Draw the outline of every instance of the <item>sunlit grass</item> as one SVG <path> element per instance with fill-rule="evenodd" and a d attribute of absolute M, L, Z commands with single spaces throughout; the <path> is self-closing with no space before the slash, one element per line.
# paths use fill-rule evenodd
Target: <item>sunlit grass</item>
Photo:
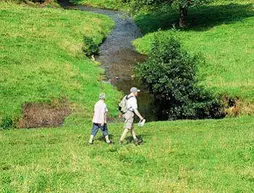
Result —
<path fill-rule="evenodd" d="M 105 8 L 112 9 L 116 9 L 120 8 L 120 4 L 118 3 L 121 1 L 115 0 L 69 0 L 74 3 L 79 4 L 95 7 Z"/>
<path fill-rule="evenodd" d="M 253 184 L 254 178 L 253 168 L 254 158 L 253 146 L 254 130 L 254 118 L 250 116 L 219 120 L 160 122 L 147 123 L 143 128 L 136 128 L 136 133 L 145 140 L 142 146 L 136 146 L 131 143 L 120 146 L 117 142 L 122 132 L 123 124 L 109 124 L 109 131 L 115 144 L 109 146 L 102 141 L 99 133 L 93 146 L 88 146 L 87 142 L 91 131 L 91 124 L 86 123 L 92 114 L 93 105 L 100 91 L 106 91 L 110 110 L 114 112 L 118 94 L 111 87 L 100 82 L 100 70 L 96 64 L 84 57 L 82 50 L 84 36 L 90 36 L 98 45 L 109 32 L 113 25 L 112 21 L 106 17 L 77 11 L 70 11 L 50 9 L 38 9 L 18 6 L 13 4 L 0 3 L 0 108 L 0 116 L 19 116 L 22 103 L 27 102 L 49 102 L 55 98 L 67 97 L 75 111 L 67 119 L 65 127 L 61 128 L 21 130 L 0 130 L 0 192 L 67 192 L 206 192 L 254 192 Z M 209 52 L 214 53 L 206 56 L 210 66 L 217 61 L 216 48 L 231 46 L 229 36 L 234 41 L 239 38 L 242 30 L 246 30 L 247 36 L 251 38 L 249 18 L 243 20 L 241 29 L 239 23 L 216 26 L 203 32 L 191 31 L 184 31 L 176 32 L 187 48 L 191 46 L 193 53 L 201 51 L 205 54 Z M 239 64 L 246 65 L 241 69 L 244 76 L 249 75 L 246 69 L 250 64 L 248 54 L 244 52 L 243 43 L 249 50 L 249 44 L 242 33 L 242 41 L 237 40 L 238 46 L 234 45 L 224 53 L 224 57 L 219 57 L 226 70 L 231 66 L 226 61 L 230 59 L 227 55 L 233 53 L 234 58 L 238 58 L 238 51 L 242 51 L 245 57 L 240 58 Z M 253 79 L 246 85 L 243 77 L 235 75 L 241 82 L 234 81 L 230 84 L 222 79 L 221 86 L 229 85 L 238 89 L 242 84 L 247 86 L 246 93 L 251 93 L 249 89 L 253 84 Z M 139 50 L 144 52 L 149 51 L 149 47 L 152 36 L 147 35 L 144 39 L 137 41 Z M 207 72 L 219 71 L 224 75 L 220 68 L 215 68 Z M 232 25 L 239 25 L 235 32 L 231 29 Z M 218 79 L 220 73 L 216 73 L 213 79 Z M 170 32 L 159 32 L 166 35 Z M 229 31 L 228 35 L 221 33 Z M 204 40 L 207 44 L 201 45 Z M 240 72 L 240 67 L 235 70 Z"/>
<path fill-rule="evenodd" d="M 113 21 L 106 16 L 78 11 L 69 11 L 61 9 L 39 8 L 34 8 L 1 2 L 0 5 L 0 32 L 1 36 L 0 43 L 0 69 L 1 73 L 0 80 L 0 117 L 9 117 L 16 119 L 20 116 L 22 104 L 26 102 L 49 102 L 54 99 L 63 98 L 67 98 L 73 105 L 75 113 L 81 113 L 82 118 L 89 118 L 93 110 L 93 106 L 97 99 L 97 95 L 104 90 L 110 98 L 109 105 L 112 114 L 116 113 L 115 109 L 115 105 L 118 99 L 118 93 L 112 87 L 101 82 L 101 74 L 104 71 L 96 64 L 85 57 L 82 48 L 85 36 L 91 38 L 96 44 L 100 44 L 113 27 Z"/>
<path fill-rule="evenodd" d="M 254 160 L 253 153 L 254 122 L 252 117 L 244 117 L 220 120 L 184 121 L 148 123 L 142 128 L 136 128 L 136 132 L 143 138 L 144 142 L 140 147 L 130 143 L 121 146 L 117 144 L 122 132 L 122 124 L 109 124 L 109 129 L 115 144 L 108 146 L 104 141 L 100 140 L 101 135 L 99 132 L 93 146 L 87 146 L 91 125 L 87 124 L 82 127 L 69 127 L 58 129 L 26 130 L 10 130 L 0 131 L 0 141 L 2 148 L 0 155 L 0 192 L 99 192 L 103 191 L 110 192 L 247 192 L 253 192 L 254 169 L 253 164 Z"/>

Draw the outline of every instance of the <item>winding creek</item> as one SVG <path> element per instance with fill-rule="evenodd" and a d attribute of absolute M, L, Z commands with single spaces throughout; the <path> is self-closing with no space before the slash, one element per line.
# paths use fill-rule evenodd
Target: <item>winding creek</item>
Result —
<path fill-rule="evenodd" d="M 78 5 L 74 5 L 68 2 L 68 0 L 59 0 L 60 5 L 66 9 L 75 9 L 97 13 L 106 15 L 112 18 L 115 22 L 115 26 L 111 33 L 101 45 L 100 47 L 99 54 L 96 58 L 97 61 L 99 61 L 106 72 L 106 81 L 115 86 L 119 90 L 126 94 L 129 93 L 129 89 L 133 86 L 139 87 L 142 91 L 139 97 L 139 109 L 141 113 L 145 116 L 147 120 L 157 120 L 153 106 L 153 97 L 147 92 L 139 81 L 135 78 L 135 74 L 134 69 L 136 63 L 144 61 L 147 57 L 136 52 L 132 44 L 132 41 L 142 36 L 141 32 L 132 19 L 127 15 L 118 11 L 95 8 Z"/>

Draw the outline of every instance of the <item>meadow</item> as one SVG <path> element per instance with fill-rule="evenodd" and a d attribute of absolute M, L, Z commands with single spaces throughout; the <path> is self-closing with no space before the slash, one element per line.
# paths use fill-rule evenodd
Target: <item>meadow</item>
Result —
<path fill-rule="evenodd" d="M 113 21 L 106 16 L 84 12 L 49 8 L 34 8 L 23 5 L 0 2 L 0 26 L 5 26 L 0 28 L 0 118 L 9 117 L 16 119 L 21 115 L 21 106 L 26 102 L 37 102 L 49 103 L 63 99 L 70 101 L 73 109 L 72 115 L 67 118 L 63 127 L 59 128 L 35 129 L 0 129 L 0 192 L 6 193 L 23 192 L 148 192 L 254 192 L 254 120 L 253 116 L 245 116 L 215 120 L 183 120 L 167 122 L 149 122 L 142 128 L 135 127 L 139 138 L 143 138 L 143 145 L 135 146 L 129 136 L 123 145 L 118 144 L 123 125 L 119 123 L 109 123 L 110 138 L 116 143 L 107 146 L 99 132 L 93 145 L 87 145 L 91 129 L 90 119 L 97 96 L 101 91 L 105 91 L 110 99 L 107 103 L 113 116 L 117 113 L 115 108 L 121 94 L 112 87 L 101 81 L 103 72 L 98 63 L 94 62 L 85 56 L 84 48 L 99 45 L 114 26 Z M 239 7 L 239 5 L 225 3 L 226 7 L 216 4 L 212 6 L 219 6 L 210 13 L 213 8 L 208 6 L 201 9 L 192 9 L 193 13 L 199 13 L 203 16 L 209 14 L 214 15 L 218 7 L 222 9 L 220 22 L 214 22 L 220 18 L 215 16 L 213 25 L 208 26 L 205 19 L 200 19 L 198 25 L 193 27 L 189 30 L 170 30 L 167 22 L 159 19 L 169 16 L 157 13 L 159 24 L 151 20 L 151 13 L 145 12 L 136 15 L 135 20 L 146 36 L 133 42 L 141 53 L 149 53 L 151 42 L 155 32 L 158 36 L 177 35 L 187 49 L 193 53 L 201 52 L 207 60 L 207 66 L 202 67 L 201 73 L 207 71 L 204 82 L 207 86 L 212 87 L 218 92 L 225 92 L 233 96 L 239 96 L 248 101 L 253 101 L 253 60 L 252 33 L 253 19 L 250 9 L 249 1 L 233 0 L 242 6 L 235 12 L 227 8 Z M 230 18 L 233 13 L 231 22 L 225 23 L 225 17 Z M 87 39 L 92 40 L 92 45 L 86 45 Z M 164 30 L 157 32 L 160 27 Z M 150 25 L 144 24 L 150 21 Z M 237 14 L 239 18 L 236 22 Z"/>
<path fill-rule="evenodd" d="M 68 100 L 73 110 L 73 115 L 69 117 L 65 124 L 76 124 L 75 120 L 86 120 L 91 117 L 93 110 L 93 106 L 97 99 L 100 92 L 106 92 L 111 99 L 109 102 L 109 107 L 112 114 L 117 113 L 114 106 L 119 99 L 120 94 L 109 85 L 101 82 L 104 71 L 100 68 L 98 63 L 92 61 L 83 53 L 84 47 L 90 47 L 98 45 L 103 41 L 114 25 L 113 21 L 109 18 L 105 16 L 86 12 L 47 8 L 35 8 L 17 4 L 0 2 L 0 26 L 5 26 L 0 28 L 1 39 L 0 40 L 0 69 L 1 73 L 0 80 L 0 119 L 11 119 L 15 121 L 20 117 L 22 105 L 27 102 L 36 103 L 52 103 L 52 101 Z M 91 38 L 92 46 L 86 44 L 86 38 Z"/>
<path fill-rule="evenodd" d="M 139 12 L 134 18 L 137 24 L 146 35 L 133 43 L 139 52 L 147 54 L 151 51 L 152 43 L 155 36 L 162 39 L 167 36 L 175 36 L 180 40 L 186 50 L 191 53 L 200 55 L 205 59 L 206 63 L 198 68 L 201 82 L 206 88 L 212 89 L 215 93 L 228 95 L 253 104 L 254 100 L 254 55 L 253 43 L 254 36 L 253 32 L 254 18 L 253 6 L 252 1 L 246 0 L 241 1 L 237 0 L 228 1 L 218 0 L 214 3 L 190 9 L 188 19 L 188 28 L 184 29 L 177 29 L 177 24 L 178 12 L 170 7 L 163 7 L 156 11 L 151 11 L 147 10 Z"/>
<path fill-rule="evenodd" d="M 121 145 L 117 144 L 123 128 L 121 124 L 109 124 L 111 137 L 116 144 L 108 145 L 104 142 L 99 132 L 93 146 L 87 144 L 89 137 L 91 125 L 86 123 L 83 127 L 70 127 L 45 129 L 15 130 L 8 130 L 0 131 L 0 143 L 2 148 L 0 152 L 0 193 L 19 192 L 147 192 L 254 192 L 254 185 L 254 140 L 254 122 L 253 117 L 245 117 L 216 120 L 183 121 L 147 123 L 143 128 L 137 128 L 136 131 L 143 140 L 143 145 L 135 146 L 132 142 Z"/>

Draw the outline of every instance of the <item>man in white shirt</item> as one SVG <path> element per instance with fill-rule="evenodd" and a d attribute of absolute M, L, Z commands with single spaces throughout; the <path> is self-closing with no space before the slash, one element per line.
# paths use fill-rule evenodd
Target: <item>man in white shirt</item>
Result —
<path fill-rule="evenodd" d="M 136 114 L 140 119 L 140 121 L 144 120 L 144 119 L 141 115 L 138 110 L 138 106 L 136 97 L 137 97 L 140 90 L 135 87 L 133 87 L 130 89 L 130 93 L 127 97 L 127 102 L 126 107 L 127 105 L 127 111 L 123 116 L 125 120 L 124 132 L 123 133 L 120 139 L 120 144 L 122 144 L 128 132 L 130 131 L 133 137 L 134 141 L 136 145 L 140 144 L 142 141 L 137 139 L 136 133 L 135 133 L 133 125 L 134 119 L 134 115 Z"/>
<path fill-rule="evenodd" d="M 95 137 L 100 128 L 105 137 L 106 143 L 110 144 L 113 142 L 109 140 L 107 124 L 107 115 L 108 111 L 107 107 L 105 103 L 105 99 L 106 97 L 105 93 L 101 93 L 99 96 L 99 100 L 100 99 L 95 105 L 94 108 L 94 112 L 93 121 L 92 119 L 93 124 L 92 131 L 90 137 L 89 144 L 93 144 L 94 137 Z"/>

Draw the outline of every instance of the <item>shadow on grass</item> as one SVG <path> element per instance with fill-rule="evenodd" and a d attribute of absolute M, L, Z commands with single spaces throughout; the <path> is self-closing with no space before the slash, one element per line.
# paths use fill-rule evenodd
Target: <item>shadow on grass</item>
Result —
<path fill-rule="evenodd" d="M 127 136 L 125 139 L 125 141 L 127 144 L 132 143 L 134 143 L 133 137 L 131 136 Z M 110 133 L 109 138 L 109 139 L 113 141 L 113 142 L 117 144 L 119 142 L 119 138 L 114 138 L 114 135 L 111 135 Z M 106 142 L 105 139 L 105 137 L 103 135 L 97 138 L 99 139 L 97 140 L 101 141 Z M 137 136 L 137 138 L 143 141 L 143 139 L 141 135 Z"/>
<path fill-rule="evenodd" d="M 233 23 L 241 21 L 246 18 L 254 16 L 254 12 L 252 10 L 252 4 L 244 4 L 246 5 L 236 4 L 232 3 L 227 5 L 210 5 L 193 8 L 190 8 L 188 14 L 188 25 L 189 27 L 185 30 L 192 30 L 203 31 L 208 30 L 216 25 Z M 162 12 L 158 11 L 151 14 L 146 14 L 140 15 L 135 18 L 136 23 L 141 29 L 144 34 L 162 29 L 163 30 L 172 28 L 178 24 L 179 16 L 178 12 L 175 10 L 170 9 L 172 8 L 168 8 Z"/>

